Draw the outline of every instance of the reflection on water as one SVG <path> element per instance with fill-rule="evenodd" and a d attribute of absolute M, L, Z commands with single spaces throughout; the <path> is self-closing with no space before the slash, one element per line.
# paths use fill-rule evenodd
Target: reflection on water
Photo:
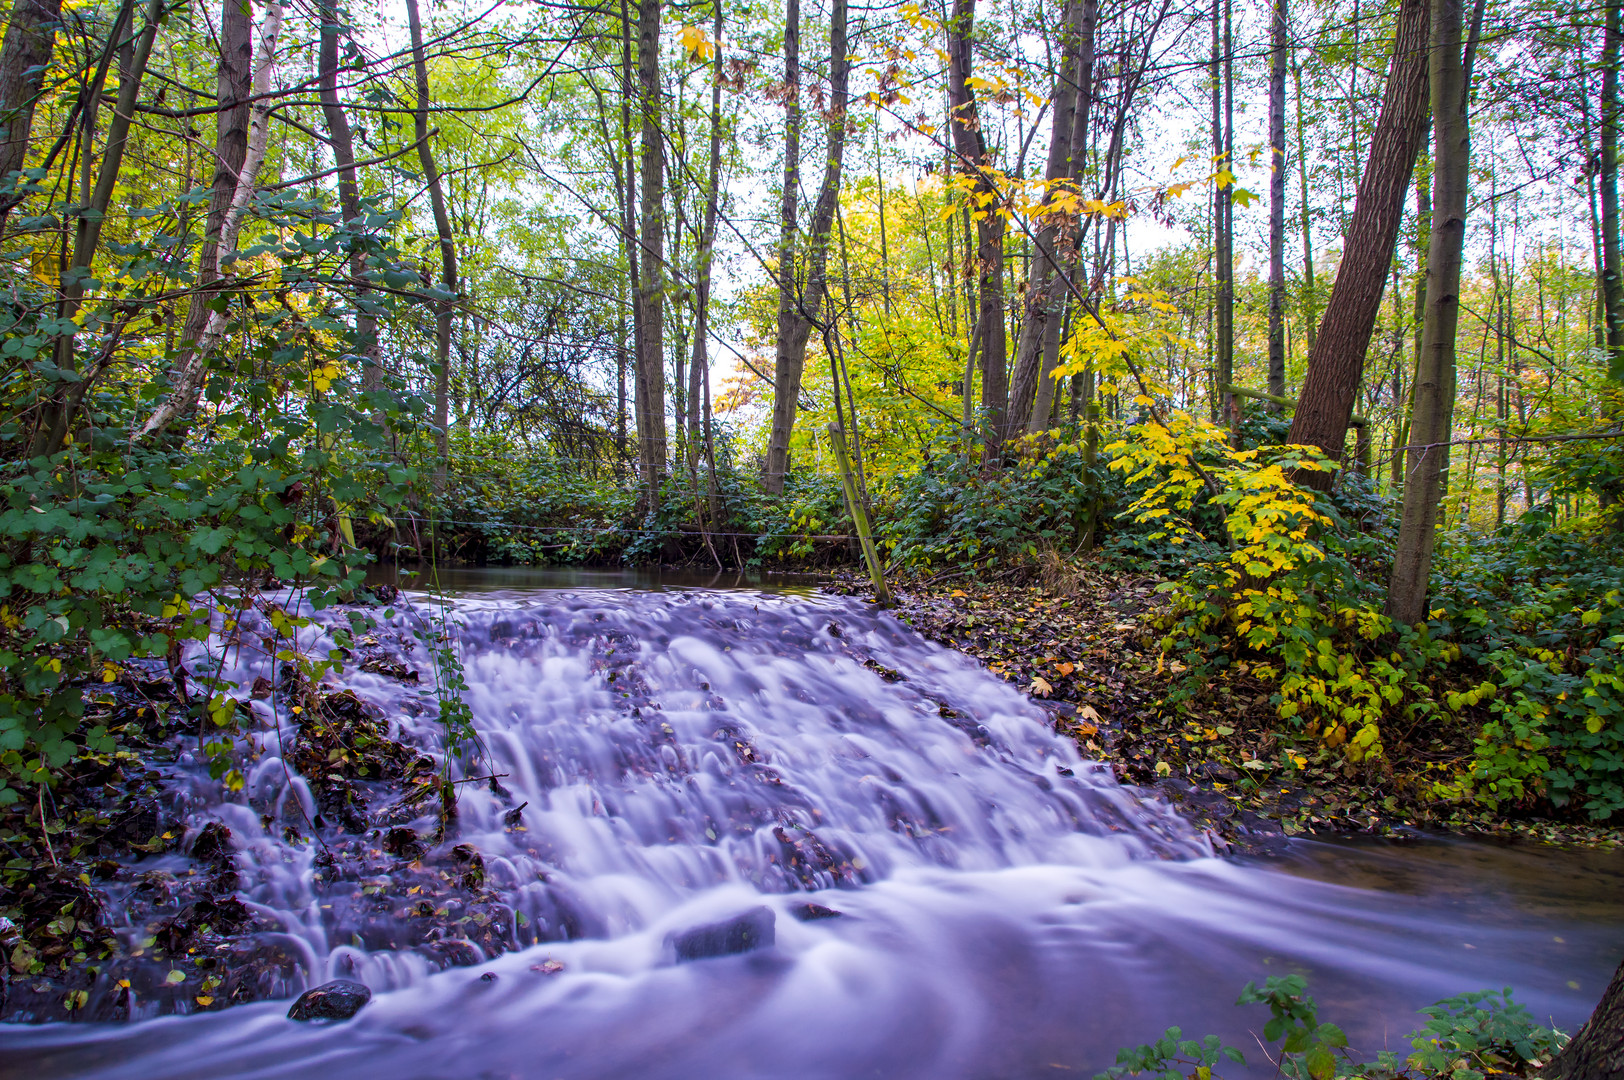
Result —
<path fill-rule="evenodd" d="M 1404 843 L 1298 843 L 1283 857 L 1226 862 L 1207 857 L 1205 839 L 1077 753 L 1014 688 L 854 599 L 605 577 L 567 581 L 546 571 L 464 571 L 450 610 L 475 722 L 505 792 L 466 788 L 451 843 L 474 843 L 512 916 L 517 952 L 432 975 L 421 960 L 368 949 L 310 887 L 314 852 L 281 832 L 272 810 L 290 804 L 275 723 L 256 735 L 265 758 L 247 792 L 199 812 L 232 823 L 245 899 L 275 913 L 309 956 L 306 984 L 348 973 L 378 992 L 356 1021 L 321 1029 L 292 1024 L 276 1002 L 121 1026 L 60 1025 L 0 1032 L 0 1078 L 489 1077 L 672 1080 L 887 1077 L 941 1080 L 1095 1074 L 1123 1044 L 1154 1038 L 1166 1024 L 1219 1035 L 1248 1051 L 1250 1076 L 1271 1076 L 1250 1034 L 1266 1017 L 1232 1005 L 1241 984 L 1273 974 L 1306 973 L 1323 1012 L 1365 1049 L 1399 1048 L 1418 1007 L 1462 990 L 1511 985 L 1535 1014 L 1571 1028 L 1589 1012 L 1624 948 L 1624 855 L 1450 840 Z M 752 954 L 675 964 L 668 937 L 763 905 L 774 915 L 776 944 Z M 386 710 L 397 733 L 433 739 L 425 689 L 364 672 L 346 676 L 352 689 Z M 246 684 L 266 661 L 233 653 L 225 674 Z M 422 663 L 401 634 L 416 616 L 402 609 L 394 626 L 402 665 Z M 796 914 L 809 900 L 842 914 L 806 923 Z M 314 631 L 301 645 L 319 654 L 331 643 Z"/>
<path fill-rule="evenodd" d="M 370 585 L 389 584 L 405 589 L 439 591 L 455 595 L 578 589 L 661 591 L 675 589 L 750 590 L 801 596 L 811 595 L 825 579 L 816 575 L 759 571 L 713 571 L 702 568 L 658 568 L 524 567 L 431 566 L 420 564 L 403 566 L 379 565 L 368 568 L 366 582 Z"/>

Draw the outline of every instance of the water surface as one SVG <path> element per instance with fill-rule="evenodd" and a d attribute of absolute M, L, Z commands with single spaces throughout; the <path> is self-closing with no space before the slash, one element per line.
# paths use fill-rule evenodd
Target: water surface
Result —
<path fill-rule="evenodd" d="M 502 775 L 500 792 L 468 784 L 450 843 L 477 845 L 512 923 L 503 928 L 515 951 L 444 972 L 421 953 L 366 947 L 352 912 L 322 907 L 311 848 L 282 833 L 310 796 L 278 755 L 292 718 L 259 701 L 258 766 L 241 796 L 200 800 L 195 818 L 230 824 L 245 899 L 277 917 L 306 958 L 288 993 L 338 975 L 364 980 L 377 995 L 354 1022 L 315 1029 L 285 1020 L 286 1001 L 117 1025 L 51 1025 L 0 1032 L 0 1077 L 486 1077 L 677 1078 L 822 1077 L 1012 1078 L 1097 1073 L 1123 1044 L 1153 1038 L 1167 1024 L 1220 1033 L 1247 1052 L 1252 1075 L 1271 1075 L 1250 1034 L 1266 1016 L 1231 1004 L 1245 981 L 1296 971 L 1359 1047 L 1399 1049 L 1419 1006 L 1461 990 L 1511 985 L 1536 1014 L 1572 1028 L 1588 1014 L 1624 949 L 1624 856 L 1430 838 L 1408 843 L 1298 843 L 1280 859 L 1216 860 L 1204 836 L 1053 734 L 1042 711 L 977 665 L 860 602 L 757 582 L 745 589 L 623 578 L 551 579 L 464 570 L 444 610 L 485 754 L 478 767 Z M 376 638 L 426 674 L 419 686 L 353 670 L 343 682 L 387 712 L 396 733 L 436 746 L 439 735 L 427 649 L 439 609 L 420 598 L 388 618 Z M 676 964 L 670 936 L 760 906 L 773 912 L 776 944 L 749 954 Z M 244 685 L 273 665 L 246 648 L 217 658 Z M 796 916 L 811 901 L 842 914 L 806 923 Z M 319 652 L 328 644 L 315 632 L 300 644 Z"/>

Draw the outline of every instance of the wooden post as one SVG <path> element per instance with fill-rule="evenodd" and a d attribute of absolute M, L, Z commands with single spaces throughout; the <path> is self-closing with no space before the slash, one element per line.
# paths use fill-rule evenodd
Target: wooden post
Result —
<path fill-rule="evenodd" d="M 876 599 L 881 606 L 892 606 L 892 598 L 884 580 L 881 565 L 866 513 L 859 498 L 843 432 L 838 424 L 830 423 L 827 429 L 838 465 L 844 488 L 848 507 L 858 533 L 862 550 L 875 589 Z"/>

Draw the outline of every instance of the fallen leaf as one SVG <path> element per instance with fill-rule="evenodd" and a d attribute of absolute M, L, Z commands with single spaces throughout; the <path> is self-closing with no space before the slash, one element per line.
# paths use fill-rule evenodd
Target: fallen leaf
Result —
<path fill-rule="evenodd" d="M 1070 676 L 1075 669 L 1074 665 L 1068 662 L 1057 664 L 1055 670 L 1062 676 Z"/>
<path fill-rule="evenodd" d="M 1047 697 L 1052 691 L 1052 685 L 1040 676 L 1034 677 L 1030 688 L 1032 692 L 1040 696 Z"/>

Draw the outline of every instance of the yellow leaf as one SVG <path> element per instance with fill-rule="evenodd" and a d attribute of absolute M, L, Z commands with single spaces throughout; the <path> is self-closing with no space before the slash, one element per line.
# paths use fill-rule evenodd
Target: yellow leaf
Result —
<path fill-rule="evenodd" d="M 1039 696 L 1047 697 L 1052 691 L 1052 685 L 1040 676 L 1036 676 L 1033 680 L 1030 687 L 1031 691 Z"/>

